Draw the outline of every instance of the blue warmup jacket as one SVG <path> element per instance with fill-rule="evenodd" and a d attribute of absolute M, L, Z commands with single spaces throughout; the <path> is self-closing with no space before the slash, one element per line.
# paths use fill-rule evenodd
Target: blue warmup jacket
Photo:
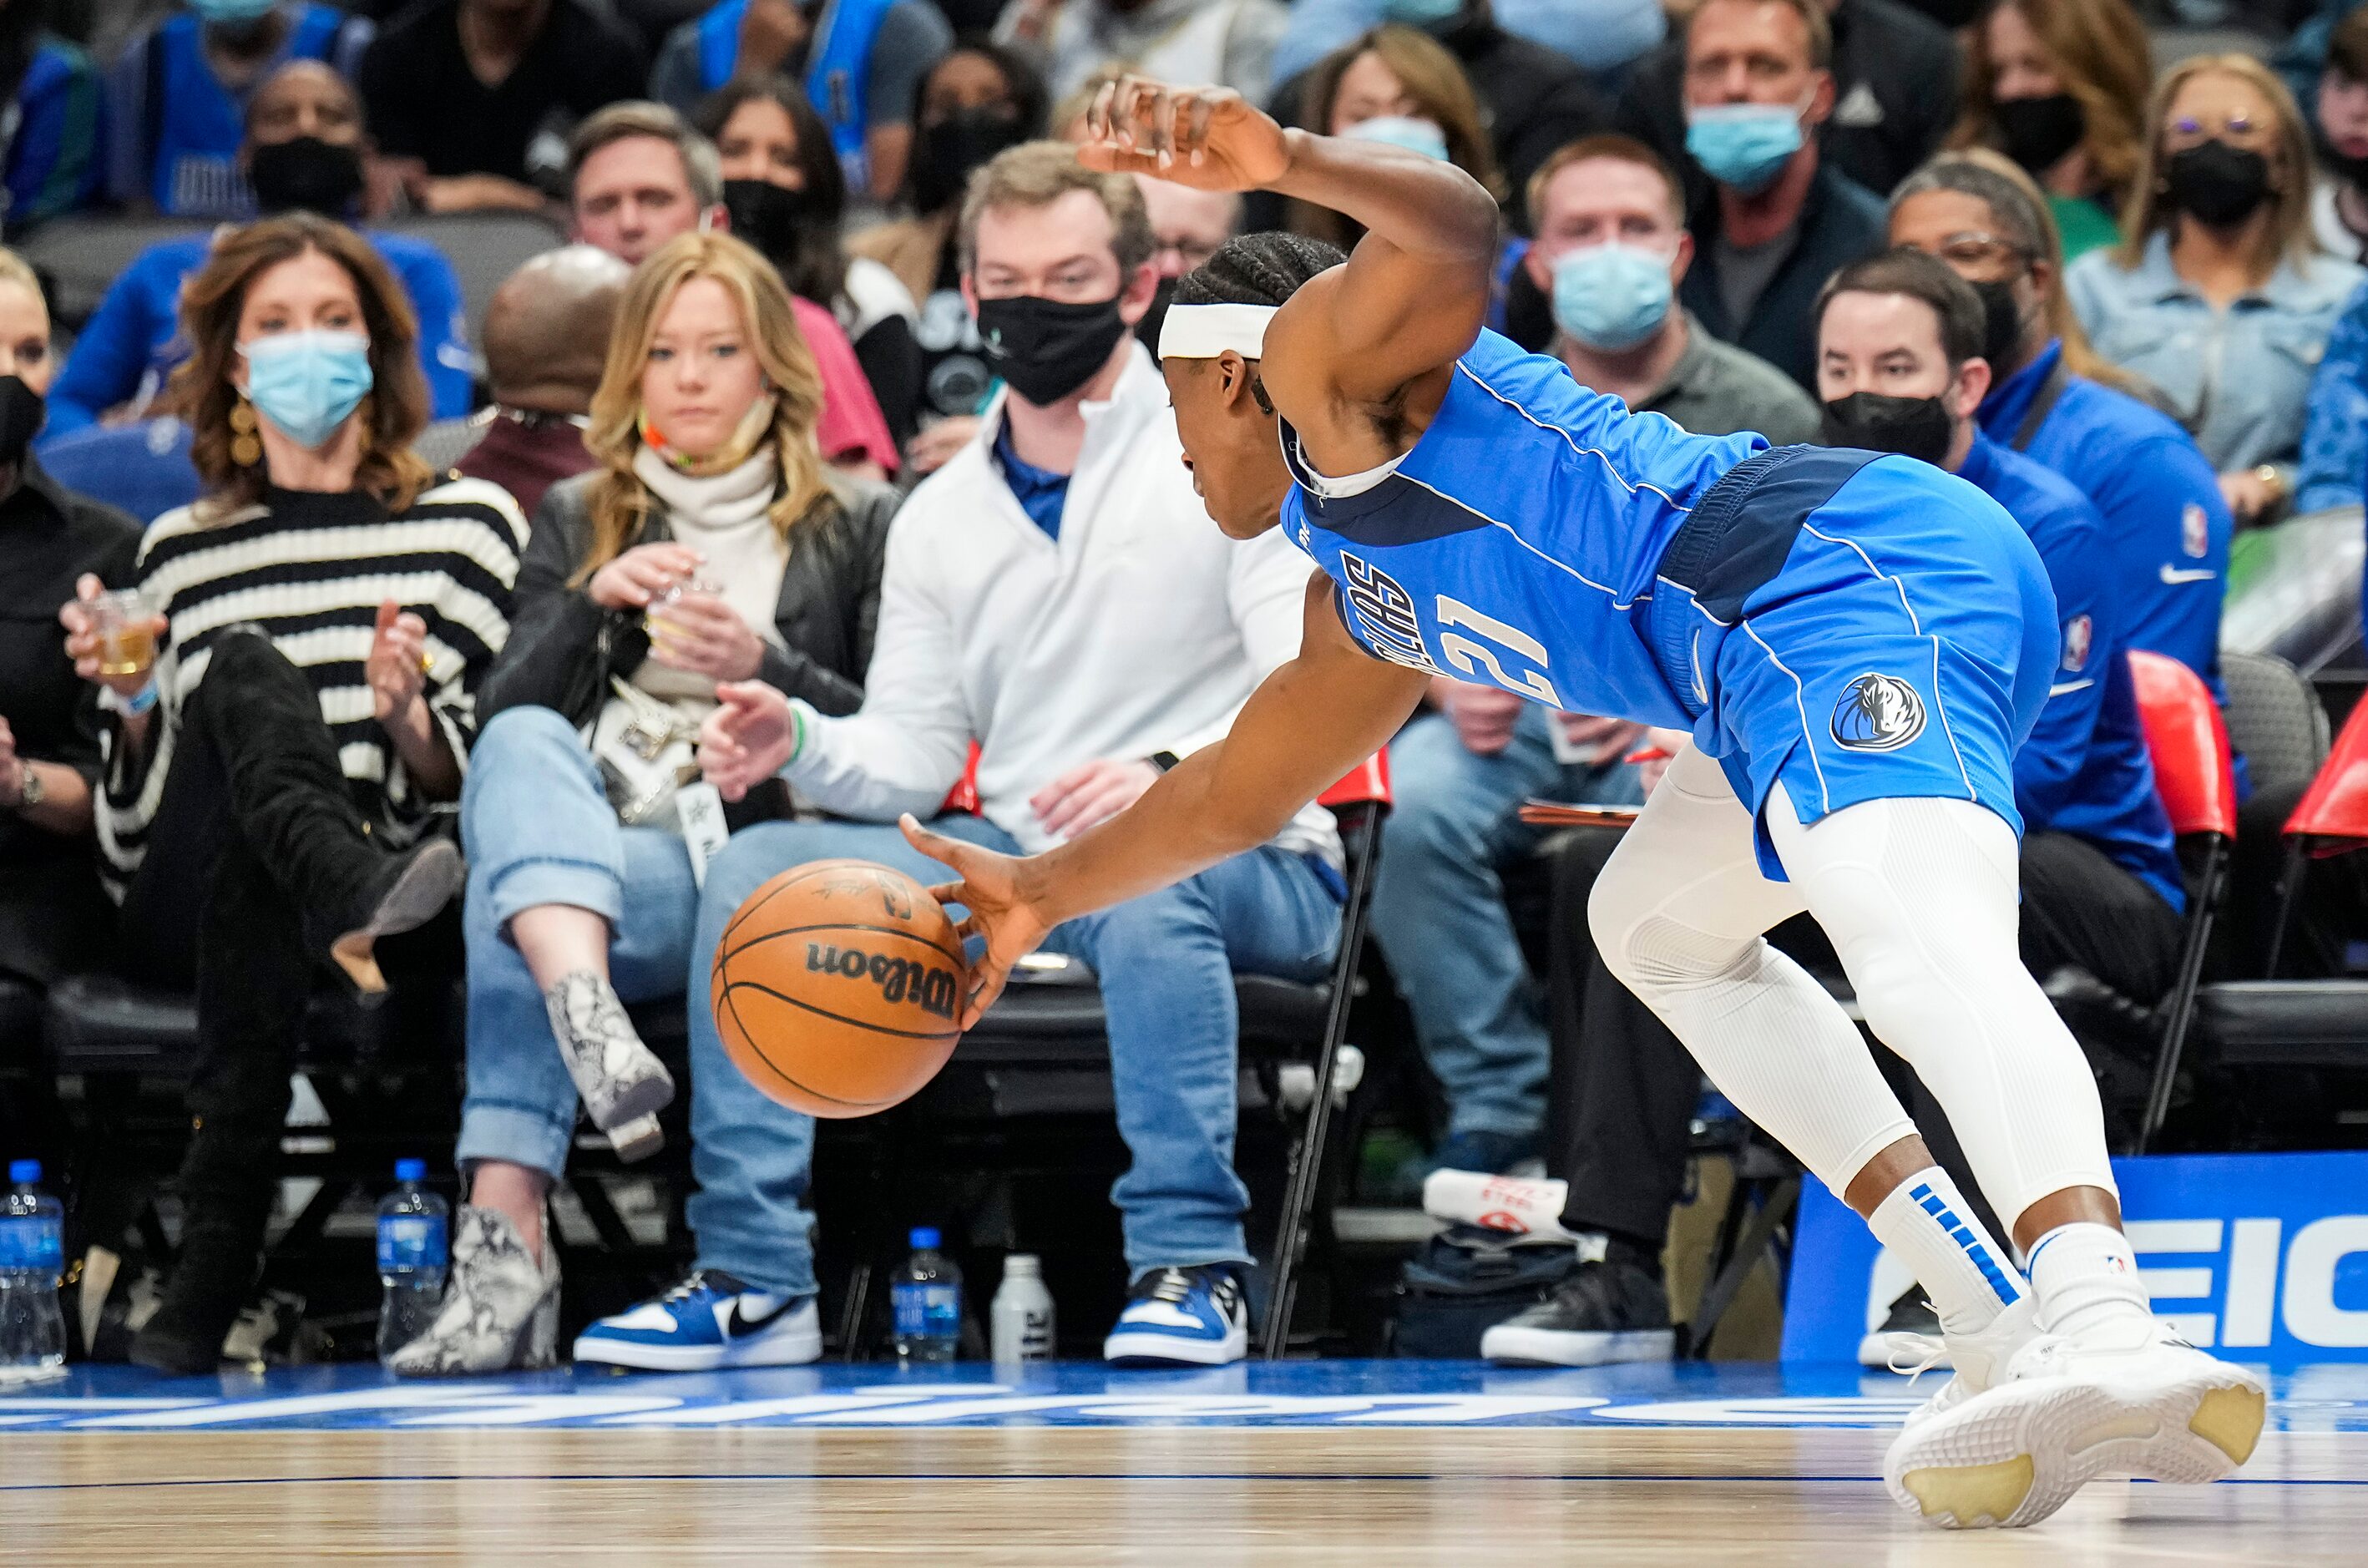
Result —
<path fill-rule="evenodd" d="M 1987 494 L 2021 524 L 2037 549 L 2056 597 L 2060 658 L 2036 725 L 2013 758 L 2014 790 L 2028 831 L 2056 831 L 2085 838 L 2157 892 L 2176 911 L 2185 904 L 2171 827 L 2158 796 L 2127 662 L 2128 642 L 2115 581 L 2120 563 L 2102 517 L 2066 479 L 1977 433 L 1960 475 Z"/>

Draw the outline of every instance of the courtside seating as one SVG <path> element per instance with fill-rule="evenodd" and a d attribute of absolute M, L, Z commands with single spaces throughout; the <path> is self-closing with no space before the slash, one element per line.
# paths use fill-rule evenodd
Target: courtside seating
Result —
<path fill-rule="evenodd" d="M 2271 979 L 2226 983 L 2203 988 L 2195 1009 L 2194 1032 L 2199 1049 L 2219 1068 L 2316 1067 L 2359 1069 L 2368 1066 L 2368 979 L 2279 980 L 2274 977 L 2275 944 Z M 2282 889 L 2279 937 L 2291 915 L 2295 892 L 2311 861 L 2356 851 L 2368 843 L 2368 702 L 2355 709 L 2312 784 L 2284 825 L 2287 874 Z"/>
<path fill-rule="evenodd" d="M 2135 649 L 2128 654 L 2157 789 L 2175 833 L 2192 853 L 2189 903 L 2172 990 L 2156 1011 L 2157 1046 L 2150 1091 L 2133 1152 L 2141 1153 L 2163 1122 L 2170 1099 L 2237 832 L 2237 805 L 2228 736 L 2217 705 L 2200 677 L 2178 660 Z"/>

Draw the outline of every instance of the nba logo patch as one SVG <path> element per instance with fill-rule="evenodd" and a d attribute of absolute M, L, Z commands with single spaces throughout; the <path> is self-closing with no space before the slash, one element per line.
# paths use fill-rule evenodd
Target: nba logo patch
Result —
<path fill-rule="evenodd" d="M 1884 752 L 1904 747 L 1920 734 L 1926 724 L 1926 708 L 1913 686 L 1901 678 L 1870 672 L 1855 678 L 1847 686 L 1834 710 L 1830 722 L 1832 737 L 1848 750 Z"/>
<path fill-rule="evenodd" d="M 2200 504 L 2192 502 L 2184 506 L 2181 516 L 2181 542 L 2183 551 L 2190 558 L 2202 559 L 2207 555 L 2210 544 L 2208 517 Z"/>
<path fill-rule="evenodd" d="M 2092 617 L 2082 613 L 2066 622 L 2063 630 L 2062 667 L 2066 672 L 2078 673 L 2085 666 L 2091 648 L 2093 632 Z"/>

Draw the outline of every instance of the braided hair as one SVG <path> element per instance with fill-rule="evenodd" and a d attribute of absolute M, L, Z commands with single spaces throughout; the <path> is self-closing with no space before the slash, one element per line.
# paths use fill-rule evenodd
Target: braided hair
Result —
<path fill-rule="evenodd" d="M 1205 262 L 1178 281 L 1173 301 L 1176 305 L 1230 303 L 1280 306 L 1315 276 L 1347 260 L 1344 252 L 1327 242 L 1284 232 L 1267 232 L 1238 236 L 1224 243 Z"/>

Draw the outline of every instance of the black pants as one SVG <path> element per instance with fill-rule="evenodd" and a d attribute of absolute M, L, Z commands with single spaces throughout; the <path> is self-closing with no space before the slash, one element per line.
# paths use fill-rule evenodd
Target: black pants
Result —
<path fill-rule="evenodd" d="M 1666 1027 L 1604 967 L 1586 922 L 1587 898 L 1621 834 L 1581 828 L 1553 841 L 1553 955 L 1549 969 L 1553 1050 L 1549 1099 L 1549 1172 L 1570 1184 L 1562 1221 L 1568 1230 L 1611 1231 L 1657 1243 L 1683 1190 L 1692 1111 L 1700 1096 L 1701 1068 Z M 2159 896 L 2087 842 L 2063 834 L 2027 834 L 2021 847 L 2021 950 L 2026 966 L 2038 976 L 2075 964 L 2128 995 L 2150 1002 L 2169 987 L 2181 924 Z M 1918 1084 L 1910 1109 L 1939 1160 L 1997 1231 L 1945 1117 Z M 1814 972 L 1839 968 L 1822 933 L 1804 915 L 1779 926 L 1770 938 Z"/>
<path fill-rule="evenodd" d="M 290 1074 L 318 961 L 346 920 L 357 870 L 376 858 L 310 683 L 261 632 L 237 630 L 215 641 L 206 677 L 184 706 L 174 753 L 140 870 L 128 890 L 120 919 L 126 971 L 141 981 L 196 989 L 200 1043 L 186 1094 L 194 1131 L 179 1179 L 183 1199 L 260 1234 L 279 1165 L 279 1140 L 290 1101 Z"/>

